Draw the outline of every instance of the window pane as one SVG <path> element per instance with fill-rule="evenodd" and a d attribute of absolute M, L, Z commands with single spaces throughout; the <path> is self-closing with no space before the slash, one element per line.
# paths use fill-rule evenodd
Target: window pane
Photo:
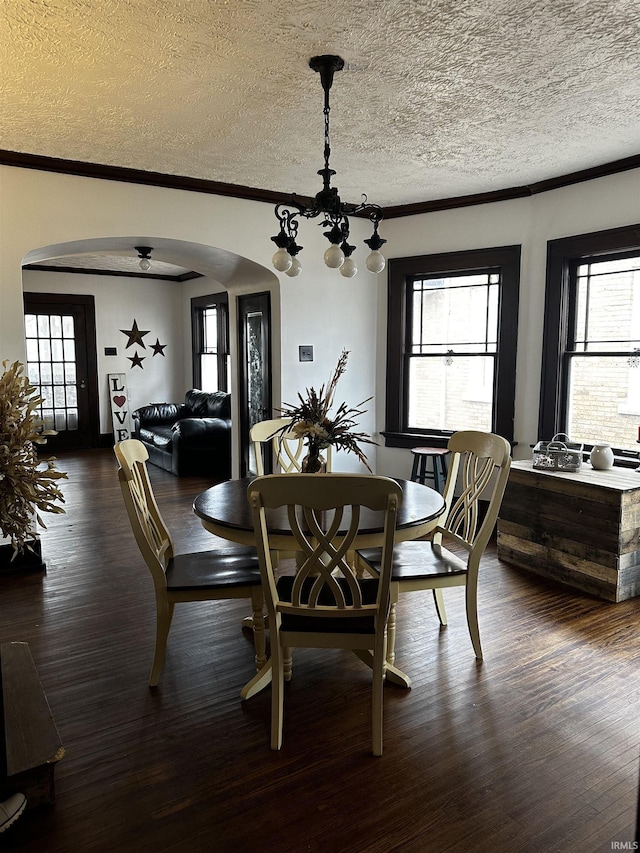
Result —
<path fill-rule="evenodd" d="M 64 355 L 65 361 L 71 362 L 75 361 L 75 341 L 72 339 L 64 339 Z"/>
<path fill-rule="evenodd" d="M 62 338 L 62 317 L 53 315 L 55 316 L 50 316 L 51 338 Z"/>
<path fill-rule="evenodd" d="M 576 278 L 576 304 L 575 351 L 627 351 L 640 345 L 640 273 L 633 258 L 609 262 L 588 265 L 589 274 Z M 614 265 L 617 270 L 603 275 L 601 271 Z M 625 271 L 619 271 L 620 263 L 625 265 Z"/>
<path fill-rule="evenodd" d="M 26 344 L 26 349 L 27 357 L 28 361 L 32 361 L 37 362 L 39 359 L 39 354 L 38 343 L 36 339 L 27 339 Z"/>
<path fill-rule="evenodd" d="M 411 302 L 412 320 L 412 339 L 410 343 L 410 351 L 415 353 L 442 352 L 464 346 L 465 350 L 478 352 L 495 351 L 497 338 L 498 284 L 488 285 L 488 274 L 441 279 L 427 279 L 413 282 Z M 479 278 L 484 284 L 475 284 Z"/>
<path fill-rule="evenodd" d="M 52 360 L 57 361 L 63 361 L 63 351 L 62 340 L 58 339 L 52 339 L 51 346 Z"/>
<path fill-rule="evenodd" d="M 65 391 L 64 386 L 60 385 L 56 385 L 54 388 L 54 407 L 57 409 L 64 408 L 66 404 L 65 395 Z"/>
<path fill-rule="evenodd" d="M 203 310 L 202 319 L 203 317 L 203 350 L 208 353 L 216 353 L 218 349 L 218 338 L 217 311 L 216 307 L 208 307 Z"/>
<path fill-rule="evenodd" d="M 213 355 L 203 354 L 201 357 L 201 378 L 202 390 L 210 392 L 219 390 L 218 379 L 217 356 Z"/>
<path fill-rule="evenodd" d="M 464 429 L 475 429 L 488 431 L 492 429 L 494 359 L 490 357 L 411 357 L 409 364 L 409 405 L 408 428 L 413 429 L 424 429 L 428 428 L 449 431 Z"/>
<path fill-rule="evenodd" d="M 572 440 L 589 444 L 599 441 L 605 441 L 615 447 L 637 451 L 638 426 L 640 422 L 640 366 L 633 366 L 634 360 L 627 357 L 615 356 L 592 357 L 574 356 L 570 360 L 568 399 L 567 431 Z"/>
<path fill-rule="evenodd" d="M 66 338 L 73 338 L 75 333 L 74 332 L 74 320 L 73 316 L 62 316 L 62 322 L 63 336 Z"/>
<path fill-rule="evenodd" d="M 41 361 L 51 361 L 51 354 L 50 339 L 41 339 L 39 342 L 39 357 Z"/>
<path fill-rule="evenodd" d="M 40 337 L 49 337 L 50 334 L 49 319 L 48 315 L 38 315 L 37 319 L 38 335 Z"/>
<path fill-rule="evenodd" d="M 25 315 L 25 332 L 27 337 L 37 337 L 37 321 L 36 316 L 32 314 L 27 314 L 29 315 Z"/>

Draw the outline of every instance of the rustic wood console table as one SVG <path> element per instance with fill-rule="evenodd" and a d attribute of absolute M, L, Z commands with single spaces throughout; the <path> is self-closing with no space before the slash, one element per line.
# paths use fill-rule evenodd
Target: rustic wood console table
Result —
<path fill-rule="evenodd" d="M 546 471 L 533 468 L 532 461 L 513 462 L 498 521 L 498 556 L 507 562 L 590 593 L 608 601 L 617 602 L 640 595 L 640 472 L 628 469 L 593 470 L 588 462 L 576 473 Z"/>

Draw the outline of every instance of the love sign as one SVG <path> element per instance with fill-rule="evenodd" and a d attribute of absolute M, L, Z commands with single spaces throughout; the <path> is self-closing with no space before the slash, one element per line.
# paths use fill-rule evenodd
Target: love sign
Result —
<path fill-rule="evenodd" d="M 124 373 L 118 374 L 108 374 L 109 393 L 110 397 L 114 439 L 114 444 L 132 437 L 132 429 L 129 408 L 128 392 Z"/>

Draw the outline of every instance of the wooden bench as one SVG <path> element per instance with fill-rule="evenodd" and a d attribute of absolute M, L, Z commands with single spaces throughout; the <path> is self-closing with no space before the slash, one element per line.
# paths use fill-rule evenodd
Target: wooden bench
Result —
<path fill-rule="evenodd" d="M 2 695 L 2 706 L 4 714 L 4 744 L 6 755 L 7 781 L 0 780 L 0 796 L 20 791 L 27 796 L 27 808 L 54 802 L 54 767 L 65 753 L 33 660 L 28 644 L 20 642 L 0 643 L 0 664 Z"/>
<path fill-rule="evenodd" d="M 505 561 L 616 603 L 640 594 L 640 472 L 630 469 L 594 470 L 588 462 L 576 473 L 534 469 L 531 461 L 513 462 L 498 521 L 498 556 Z"/>

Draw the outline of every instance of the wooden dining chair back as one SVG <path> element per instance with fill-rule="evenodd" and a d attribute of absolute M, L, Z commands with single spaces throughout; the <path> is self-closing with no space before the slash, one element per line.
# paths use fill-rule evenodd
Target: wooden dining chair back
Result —
<path fill-rule="evenodd" d="M 372 748 L 375 755 L 382 755 L 382 699 L 386 652 L 386 624 L 388 612 L 390 575 L 397 510 L 402 501 L 402 490 L 396 482 L 385 477 L 344 474 L 278 474 L 256 478 L 248 488 L 265 595 L 271 641 L 272 691 L 271 747 L 281 749 L 283 732 L 284 681 L 290 677 L 290 670 L 285 673 L 285 662 L 291 660 L 291 649 L 298 647 L 351 649 L 373 668 L 372 704 Z M 346 556 L 353 550 L 367 510 L 379 513 L 384 519 L 380 570 L 377 577 L 359 578 Z M 270 511 L 285 507 L 298 555 L 296 574 L 276 577 L 272 560 Z"/>
<path fill-rule="evenodd" d="M 127 439 L 115 445 L 114 451 L 119 464 L 118 475 L 126 509 L 136 542 L 151 574 L 155 589 L 156 611 L 156 632 L 155 651 L 149 682 L 150 687 L 157 685 L 164 665 L 166 646 L 175 604 L 179 602 L 248 598 L 252 599 L 254 637 L 257 669 L 266 663 L 263 608 L 264 604 L 258 558 L 254 548 L 231 546 L 214 551 L 176 554 L 170 533 L 160 513 L 152 488 L 147 469 L 148 452 L 142 443 L 136 439 Z"/>
<path fill-rule="evenodd" d="M 432 588 L 439 620 L 444 627 L 448 623 L 442 590 L 447 587 L 462 586 L 466 587 L 466 611 L 468 627 L 476 658 L 482 660 L 477 609 L 477 589 L 480 560 L 495 526 L 509 474 L 511 461 L 509 442 L 500 435 L 470 430 L 455 433 L 447 443 L 451 454 L 444 496 L 447 509 L 443 520 L 434 530 L 430 541 L 412 541 L 400 543 L 394 550 L 392 574 L 392 610 L 389 621 L 388 661 L 393 664 L 395 637 L 395 607 L 399 593 Z M 378 548 L 358 551 L 358 560 L 364 560 L 368 570 L 379 571 L 382 556 Z M 458 553 L 454 553 L 443 546 L 443 538 L 452 543 Z"/>
<path fill-rule="evenodd" d="M 259 476 L 264 475 L 263 446 L 271 441 L 276 469 L 281 473 L 294 473 L 302 471 L 302 464 L 306 451 L 304 440 L 285 428 L 291 423 L 289 418 L 277 418 L 259 422 L 252 426 L 250 432 L 250 439 L 253 444 L 256 462 L 256 472 Z M 331 472 L 331 449 L 329 445 L 324 452 L 326 460 L 326 471 Z"/>

